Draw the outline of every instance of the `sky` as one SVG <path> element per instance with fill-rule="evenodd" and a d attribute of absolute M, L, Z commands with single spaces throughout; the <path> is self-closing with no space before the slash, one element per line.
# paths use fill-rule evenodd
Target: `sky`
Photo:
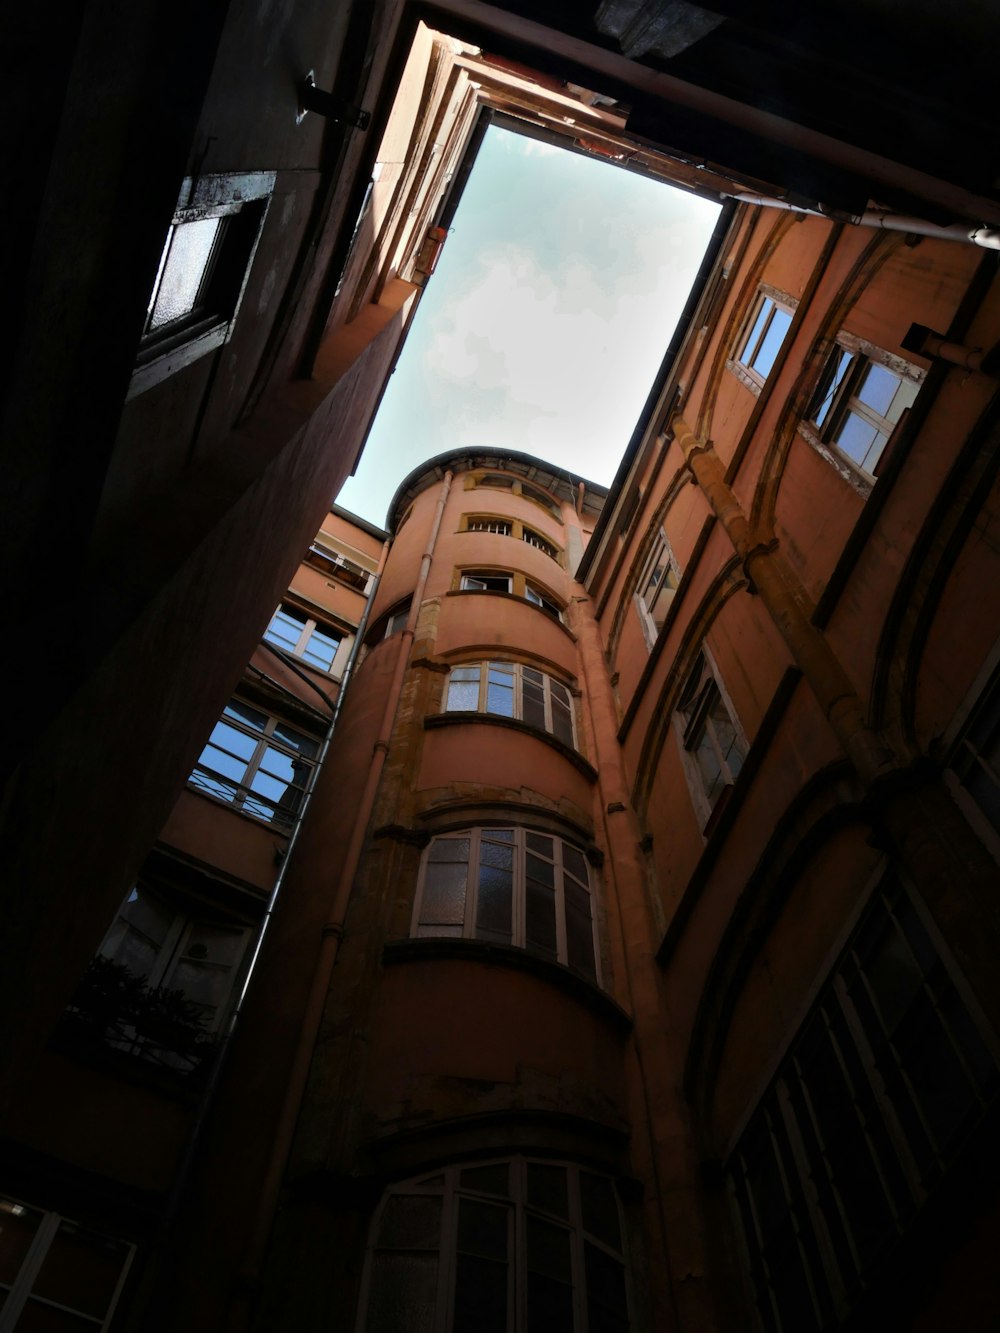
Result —
<path fill-rule="evenodd" d="M 431 456 L 456 448 L 488 446 L 531 453 L 605 486 L 611 482 L 665 352 L 718 216 L 718 205 L 619 168 L 492 126 L 485 136 L 435 272 L 427 284 L 358 467 L 336 498 L 339 505 L 381 526 L 395 490 L 407 474 Z"/>

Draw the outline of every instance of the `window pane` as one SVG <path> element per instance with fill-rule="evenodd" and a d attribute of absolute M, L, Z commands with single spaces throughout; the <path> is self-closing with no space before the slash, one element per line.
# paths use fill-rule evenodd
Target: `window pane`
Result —
<path fill-rule="evenodd" d="M 585 859 L 580 850 L 565 842 L 562 845 L 564 868 L 571 874 L 586 884 L 589 880 Z"/>
<path fill-rule="evenodd" d="M 553 694 L 551 702 L 552 706 L 552 731 L 557 738 L 572 747 L 574 742 L 571 705 Z"/>
<path fill-rule="evenodd" d="M 487 935 L 502 942 L 510 942 L 512 934 L 512 890 L 513 878 L 511 873 L 481 864 L 479 875 L 476 930 L 478 935 Z"/>
<path fill-rule="evenodd" d="M 50 1246 L 33 1289 L 34 1294 L 67 1306 L 78 1312 L 101 1318 L 106 1314 L 128 1252 L 124 1243 L 101 1235 L 69 1221 L 62 1221 Z"/>
<path fill-rule="evenodd" d="M 879 434 L 875 426 L 853 413 L 848 413 L 842 426 L 834 441 L 845 454 L 860 465 L 864 463 Z"/>
<path fill-rule="evenodd" d="M 551 887 L 529 878 L 526 887 L 526 943 L 528 947 L 540 949 L 555 956 L 556 949 L 555 894 Z"/>
<path fill-rule="evenodd" d="M 619 1215 L 615 1190 L 610 1179 L 588 1172 L 580 1172 L 581 1199 L 584 1229 L 616 1250 L 621 1250 L 621 1241 Z"/>
<path fill-rule="evenodd" d="M 531 1205 L 564 1219 L 568 1218 L 567 1174 L 565 1168 L 541 1163 L 527 1163 L 527 1198 Z"/>
<path fill-rule="evenodd" d="M 765 379 L 770 372 L 791 322 L 791 314 L 775 306 L 770 324 L 752 363 L 754 369 Z"/>
<path fill-rule="evenodd" d="M 383 1249 L 437 1250 L 440 1244 L 441 1196 L 398 1194 L 388 1198 L 379 1226 L 378 1237 L 379 1247 Z"/>
<path fill-rule="evenodd" d="M 744 343 L 739 359 L 745 365 L 751 364 L 751 356 L 756 347 L 769 315 L 773 307 L 773 303 L 766 297 L 762 302 L 756 318 Z"/>
<path fill-rule="evenodd" d="M 427 868 L 420 918 L 422 923 L 430 925 L 462 925 L 464 918 L 468 866 L 464 864 L 430 863 Z"/>
<path fill-rule="evenodd" d="M 522 710 L 523 720 L 530 725 L 545 729 L 544 689 L 541 684 L 537 684 L 529 680 L 526 673 L 522 683 Z"/>
<path fill-rule="evenodd" d="M 467 1189 L 507 1198 L 509 1191 L 509 1164 L 504 1162 L 483 1166 L 463 1169 L 460 1174 L 460 1185 L 462 1189 Z"/>
<path fill-rule="evenodd" d="M 598 1247 L 588 1242 L 585 1246 L 585 1259 L 588 1302 L 592 1308 L 613 1316 L 615 1322 L 601 1324 L 605 1327 L 626 1327 L 627 1306 L 625 1276 L 623 1265 Z"/>
<path fill-rule="evenodd" d="M 0 1201 L 0 1282 L 11 1284 L 16 1276 L 32 1242 L 43 1217 L 40 1211 L 2 1197 Z"/>
<path fill-rule="evenodd" d="M 317 754 L 318 744 L 315 740 L 301 734 L 278 721 L 274 729 L 273 737 L 287 747 L 306 757 L 311 758 Z"/>
<path fill-rule="evenodd" d="M 470 842 L 469 838 L 440 838 L 435 840 L 430 849 L 429 860 L 433 862 L 467 862 L 469 858 Z M 500 831 L 491 830 L 491 837 L 496 837 L 500 835 Z"/>
<path fill-rule="evenodd" d="M 857 398 L 882 416 L 886 415 L 900 384 L 900 378 L 884 367 L 872 362 L 864 373 L 857 391 Z"/>
<path fill-rule="evenodd" d="M 334 637 L 316 628 L 309 639 L 303 651 L 303 657 L 313 663 L 325 669 L 329 669 L 333 662 L 340 642 L 339 638 Z"/>
<path fill-rule="evenodd" d="M 160 282 L 149 318 L 149 329 L 155 329 L 191 313 L 196 305 L 211 258 L 222 218 L 205 218 L 174 226 L 168 239 L 165 259 L 162 263 Z"/>
<path fill-rule="evenodd" d="M 290 651 L 294 649 L 298 642 L 306 623 L 306 617 L 298 615 L 282 607 L 274 616 L 264 635 L 266 641 L 273 643 Z"/>
<path fill-rule="evenodd" d="M 569 1231 L 529 1214 L 526 1218 L 526 1252 L 528 1275 L 528 1327 L 531 1333 L 573 1333 L 574 1323 L 573 1319 Z"/>
<path fill-rule="evenodd" d="M 507 1323 L 509 1208 L 461 1197 L 459 1206 L 453 1333 L 506 1333 Z"/>
<path fill-rule="evenodd" d="M 814 421 L 819 425 L 824 425 L 837 391 L 854 359 L 853 354 L 842 348 L 837 348 L 832 356 L 826 372 L 819 403 L 813 414 Z"/>
<path fill-rule="evenodd" d="M 566 918 L 567 962 L 570 967 L 591 978 L 596 977 L 592 922 L 588 903 L 585 911 L 570 903 L 567 896 Z M 582 891 L 578 891 L 582 897 L 586 898 Z"/>
<path fill-rule="evenodd" d="M 238 719 L 258 731 L 263 731 L 268 721 L 267 715 L 252 708 L 238 700 L 231 700 L 224 710 L 223 716 L 228 716 Z"/>
<path fill-rule="evenodd" d="M 475 681 L 463 680 L 457 680 L 453 677 L 449 684 L 446 706 L 447 711 L 474 711 L 478 710 L 479 694 L 478 672 Z"/>
<path fill-rule="evenodd" d="M 489 866 L 510 872 L 513 868 L 513 846 L 507 841 L 494 841 L 493 832 L 482 834 L 480 849 L 480 865 Z M 495 831 L 501 834 L 505 831 Z"/>
<path fill-rule="evenodd" d="M 553 855 L 553 841 L 550 837 L 531 832 L 526 834 L 526 845 L 529 851 L 536 852 L 551 859 Z"/>
<path fill-rule="evenodd" d="M 259 741 L 259 737 L 250 735 L 223 721 L 219 721 L 214 727 L 209 742 L 237 757 L 246 762 L 252 757 Z"/>
<path fill-rule="evenodd" d="M 514 717 L 514 692 L 513 679 L 509 677 L 496 678 L 494 673 L 491 669 L 487 689 L 487 706 L 486 711 L 492 714 L 508 717 Z"/>
<path fill-rule="evenodd" d="M 399 1333 L 403 1329 L 409 1333 L 433 1333 L 435 1319 L 438 1260 L 437 1253 L 403 1253 L 376 1253 L 372 1268 L 367 1326 L 368 1333 Z"/>

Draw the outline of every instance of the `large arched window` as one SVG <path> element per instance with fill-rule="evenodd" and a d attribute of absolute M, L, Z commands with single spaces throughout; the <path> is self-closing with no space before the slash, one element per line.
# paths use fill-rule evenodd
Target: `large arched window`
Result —
<path fill-rule="evenodd" d="M 589 869 L 581 849 L 558 837 L 521 828 L 472 828 L 434 838 L 424 854 L 411 934 L 418 937 L 473 938 L 520 947 L 566 965 L 589 978 L 598 979 Z"/>
<path fill-rule="evenodd" d="M 615 1185 L 609 1178 L 574 1165 L 518 1158 L 456 1166 L 391 1187 L 384 1197 L 374 1220 L 359 1329 L 366 1333 L 525 1333 L 627 1333 L 629 1321 L 622 1221 Z"/>
<path fill-rule="evenodd" d="M 544 672 L 520 663 L 501 661 L 467 663 L 451 669 L 445 701 L 445 712 L 478 712 L 518 719 L 548 732 L 571 747 L 575 747 L 572 698 L 567 687 Z"/>

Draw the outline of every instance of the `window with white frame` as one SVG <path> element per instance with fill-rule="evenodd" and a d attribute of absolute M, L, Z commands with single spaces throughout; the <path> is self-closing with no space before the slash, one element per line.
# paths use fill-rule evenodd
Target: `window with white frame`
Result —
<path fill-rule="evenodd" d="M 329 672 L 332 668 L 342 637 L 329 626 L 316 620 L 292 605 L 283 602 L 276 611 L 264 635 L 265 640 L 322 671 Z"/>
<path fill-rule="evenodd" d="M 809 412 L 809 419 L 824 444 L 832 445 L 863 472 L 873 476 L 894 429 L 917 396 L 924 373 L 899 358 L 842 333 L 827 362 Z"/>
<path fill-rule="evenodd" d="M 526 582 L 524 595 L 526 600 L 535 605 L 557 620 L 562 621 L 562 609 L 555 601 L 540 589 Z"/>
<path fill-rule="evenodd" d="M 471 663 L 453 667 L 450 673 L 445 701 L 445 712 L 479 712 L 517 719 L 550 733 L 569 746 L 575 746 L 572 697 L 567 687 L 547 674 L 521 663 L 501 661 Z"/>
<path fill-rule="evenodd" d="M 0 1196 L 0 1254 L 0 1333 L 13 1333 L 17 1330 L 87 1330 L 102 1333 L 109 1328 L 134 1252 L 134 1246 L 69 1218 L 5 1196 Z"/>
<path fill-rule="evenodd" d="M 513 592 L 513 576 L 509 573 L 498 571 L 469 571 L 462 574 L 460 586 L 463 591 L 490 591 Z"/>
<path fill-rule="evenodd" d="M 434 838 L 424 854 L 411 934 L 417 937 L 475 938 L 519 947 L 564 964 L 591 979 L 597 980 L 595 927 L 589 869 L 582 850 L 558 837 L 521 828 L 472 828 Z"/>
<path fill-rule="evenodd" d="M 924 923 L 907 895 L 891 882 L 879 891 L 729 1158 L 727 1169 L 761 1326 L 770 1333 L 809 1333 L 840 1326 L 870 1280 L 884 1267 L 885 1254 L 914 1221 L 1000 1090 L 997 1065 Z"/>
<path fill-rule="evenodd" d="M 745 740 L 714 673 L 706 652 L 702 650 L 680 696 L 676 716 L 692 794 L 703 821 L 707 819 L 724 791 L 734 783 L 741 769 L 747 748 Z"/>
<path fill-rule="evenodd" d="M 793 314 L 791 305 L 784 304 L 771 295 L 761 292 L 737 344 L 739 350 L 735 359 L 752 381 L 759 386 L 764 384 L 773 367 L 779 351 L 791 325 Z"/>
<path fill-rule="evenodd" d="M 139 393 L 223 344 L 230 338 L 275 179 L 272 172 L 239 176 L 207 176 L 185 181 L 165 242 L 152 289 L 129 396 Z"/>
<path fill-rule="evenodd" d="M 611 1178 L 573 1164 L 517 1157 L 460 1164 L 392 1186 L 382 1199 L 372 1225 L 359 1327 L 366 1333 L 396 1333 L 405 1328 L 450 1333 L 626 1333 L 630 1325 L 623 1221 L 617 1191 Z"/>
<path fill-rule="evenodd" d="M 268 715 L 238 699 L 229 703 L 206 744 L 188 781 L 190 785 L 284 831 L 294 824 L 318 752 L 318 740 L 296 730 L 280 719 Z"/>
<path fill-rule="evenodd" d="M 638 587 L 637 599 L 647 640 L 652 646 L 662 627 L 679 583 L 679 570 L 666 536 L 661 530 L 641 574 Z"/>
<path fill-rule="evenodd" d="M 363 593 L 367 592 L 372 573 L 340 553 L 319 542 L 313 542 L 303 559 L 304 563 L 338 582 Z"/>

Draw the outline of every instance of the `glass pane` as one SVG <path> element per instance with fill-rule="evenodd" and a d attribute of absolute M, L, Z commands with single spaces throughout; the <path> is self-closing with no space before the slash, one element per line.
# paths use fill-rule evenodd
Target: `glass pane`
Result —
<path fill-rule="evenodd" d="M 507 1260 L 509 1207 L 460 1197 L 457 1244 L 460 1252 L 497 1260 Z"/>
<path fill-rule="evenodd" d="M 508 1267 L 505 1261 L 489 1260 L 461 1253 L 456 1256 L 456 1266 L 453 1321 L 451 1327 L 452 1333 L 508 1333 Z"/>
<path fill-rule="evenodd" d="M 881 365 L 872 363 L 863 374 L 857 393 L 857 397 L 876 412 L 885 416 L 900 384 L 899 377 Z"/>
<path fill-rule="evenodd" d="M 443 838 L 435 840 L 431 847 L 428 861 L 435 862 L 467 862 L 469 858 L 470 840 L 466 838 Z M 498 836 L 497 831 L 491 831 L 491 836 Z"/>
<path fill-rule="evenodd" d="M 527 1163 L 527 1198 L 530 1205 L 565 1219 L 568 1219 L 568 1197 L 566 1168 L 562 1167 L 538 1163 Z"/>
<path fill-rule="evenodd" d="M 566 916 L 567 960 L 569 966 L 591 978 L 596 977 L 596 968 L 594 956 L 593 929 L 588 903 L 586 912 L 571 907 L 567 904 Z"/>
<path fill-rule="evenodd" d="M 573 846 L 564 842 L 562 846 L 563 862 L 564 868 L 576 878 L 586 884 L 589 883 L 586 861 L 580 850 Z"/>
<path fill-rule="evenodd" d="M 764 298 L 754 322 L 741 350 L 739 360 L 746 365 L 751 364 L 750 358 L 757 344 L 773 305 L 769 299 Z"/>
<path fill-rule="evenodd" d="M 621 1251 L 620 1223 L 616 1196 L 613 1184 L 609 1178 L 588 1172 L 582 1171 L 580 1177 L 582 1212 L 585 1230 L 615 1249 Z"/>
<path fill-rule="evenodd" d="M 529 851 L 526 857 L 528 879 L 536 880 L 545 885 L 551 886 L 554 882 L 554 867 L 550 861 L 541 859 Z"/>
<path fill-rule="evenodd" d="M 196 305 L 211 258 L 222 218 L 205 218 L 174 226 L 168 239 L 165 262 L 163 260 L 159 285 L 149 319 L 149 329 L 157 329 L 168 323 L 191 313 Z"/>
<path fill-rule="evenodd" d="M 512 873 L 488 866 L 480 866 L 476 928 L 477 935 L 487 935 L 498 938 L 502 942 L 510 942 L 512 934 Z"/>
<path fill-rule="evenodd" d="M 448 711 L 474 711 L 478 710 L 479 692 L 478 678 L 474 681 L 462 680 L 456 681 L 453 677 L 449 685 L 446 707 Z"/>
<path fill-rule="evenodd" d="M 420 919 L 423 924 L 442 924 L 461 925 L 464 919 L 467 878 L 467 868 L 466 864 L 429 863 L 427 868 Z"/>
<path fill-rule="evenodd" d="M 282 744 L 294 750 L 299 754 L 310 758 L 316 755 L 318 748 L 318 742 L 291 729 L 284 724 L 279 722 L 275 726 L 273 734 L 276 740 L 280 740 Z"/>
<path fill-rule="evenodd" d="M 478 1167 L 463 1169 L 460 1174 L 460 1187 L 462 1188 L 507 1198 L 509 1191 L 509 1164 L 504 1162 Z"/>
<path fill-rule="evenodd" d="M 127 1255 L 127 1247 L 121 1242 L 101 1235 L 69 1221 L 62 1221 L 50 1246 L 33 1289 L 33 1293 L 99 1319 L 106 1314 Z"/>
<path fill-rule="evenodd" d="M 224 722 L 220 722 L 214 727 L 208 742 L 246 761 L 251 758 L 259 741 L 259 737 L 251 736 Z"/>
<path fill-rule="evenodd" d="M 381 1249 L 437 1250 L 440 1244 L 440 1228 L 442 1201 L 440 1196 L 397 1194 L 387 1200 L 378 1231 L 378 1244 Z"/>
<path fill-rule="evenodd" d="M 340 642 L 338 638 L 329 635 L 316 628 L 310 637 L 303 651 L 303 657 L 315 664 L 327 669 L 332 665 Z"/>
<path fill-rule="evenodd" d="M 822 425 L 826 419 L 837 391 L 854 359 L 853 354 L 839 347 L 832 355 L 821 390 L 821 397 L 812 417 L 818 425 Z"/>
<path fill-rule="evenodd" d="M 44 1216 L 40 1211 L 4 1198 L 0 1200 L 0 1282 L 11 1284 L 18 1272 Z"/>
<path fill-rule="evenodd" d="M 544 729 L 545 723 L 544 691 L 542 687 L 524 679 L 522 686 L 522 712 L 523 720 L 531 725 Z"/>
<path fill-rule="evenodd" d="M 240 720 L 256 730 L 263 731 L 268 721 L 267 715 L 256 710 L 237 700 L 233 700 L 225 707 L 223 716 L 229 716 Z"/>
<path fill-rule="evenodd" d="M 585 1246 L 585 1259 L 588 1300 L 601 1309 L 606 1310 L 623 1319 L 627 1316 L 627 1306 L 625 1277 L 623 1265 L 594 1245 L 588 1242 Z"/>
<path fill-rule="evenodd" d="M 572 1303 L 569 1232 L 528 1213 L 526 1220 L 526 1240 L 528 1279 L 528 1327 L 531 1333 L 573 1333 L 574 1325 Z"/>
<path fill-rule="evenodd" d="M 863 464 L 879 433 L 875 426 L 853 413 L 849 413 L 846 417 L 843 425 L 835 438 L 835 442 L 846 455 L 859 464 Z"/>
<path fill-rule="evenodd" d="M 555 898 L 554 890 L 529 879 L 526 886 L 526 943 L 528 947 L 540 949 L 555 956 L 556 948 Z"/>
<path fill-rule="evenodd" d="M 791 314 L 775 306 L 770 324 L 752 363 L 754 369 L 765 379 L 770 372 L 791 322 Z"/>
<path fill-rule="evenodd" d="M 197 765 L 201 768 L 206 768 L 219 775 L 230 778 L 234 784 L 242 783 L 247 771 L 247 763 L 245 759 L 237 758 L 209 744 L 204 748 Z"/>
<path fill-rule="evenodd" d="M 506 842 L 499 843 L 492 841 L 492 832 L 488 835 L 484 833 L 482 837 L 479 856 L 481 865 L 489 866 L 510 871 L 513 867 L 513 846 Z"/>
<path fill-rule="evenodd" d="M 572 747 L 574 743 L 571 707 L 554 696 L 552 700 L 552 726 L 553 734 L 567 745 Z"/>
<path fill-rule="evenodd" d="M 491 672 L 491 679 L 487 688 L 487 712 L 501 716 L 514 717 L 514 691 L 512 682 L 502 684 L 493 682 Z"/>
<path fill-rule="evenodd" d="M 435 1318 L 438 1259 L 436 1254 L 404 1253 L 376 1253 L 372 1267 L 367 1325 L 367 1333 L 433 1333 Z"/>

